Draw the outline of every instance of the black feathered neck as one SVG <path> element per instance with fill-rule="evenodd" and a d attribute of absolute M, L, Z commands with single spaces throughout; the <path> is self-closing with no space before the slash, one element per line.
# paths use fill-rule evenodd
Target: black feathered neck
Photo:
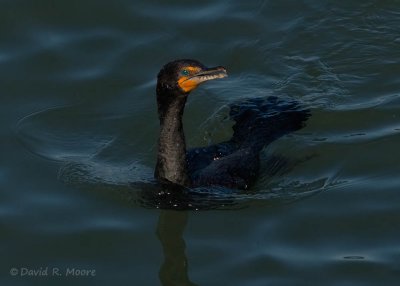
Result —
<path fill-rule="evenodd" d="M 155 177 L 159 180 L 190 187 L 190 179 L 187 172 L 186 151 L 186 145 L 183 127 L 182 119 L 188 93 L 183 92 L 179 87 L 177 83 L 180 68 L 183 66 L 183 63 L 176 61 L 164 66 L 159 73 L 157 79 L 157 100 L 158 112 L 160 123 L 160 134 L 158 144 L 158 151 L 157 162 L 155 170 Z"/>

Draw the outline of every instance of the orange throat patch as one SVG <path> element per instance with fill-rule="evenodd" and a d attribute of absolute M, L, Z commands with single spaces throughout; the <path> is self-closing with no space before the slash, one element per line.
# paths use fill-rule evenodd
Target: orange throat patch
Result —
<path fill-rule="evenodd" d="M 183 91 L 185 92 L 189 92 L 195 89 L 199 84 L 199 82 L 195 80 L 189 79 L 189 77 L 182 77 L 178 80 L 178 84 Z"/>

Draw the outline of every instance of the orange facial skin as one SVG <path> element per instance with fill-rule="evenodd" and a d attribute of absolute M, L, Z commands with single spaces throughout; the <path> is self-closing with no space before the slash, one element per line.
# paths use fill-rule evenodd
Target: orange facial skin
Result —
<path fill-rule="evenodd" d="M 180 77 L 178 79 L 177 83 L 182 90 L 186 93 L 188 93 L 197 88 L 199 84 L 203 83 L 203 82 L 219 78 L 222 78 L 227 76 L 225 68 L 221 67 L 210 68 L 202 70 L 202 69 L 198 67 L 188 66 L 181 69 L 180 73 Z"/>
<path fill-rule="evenodd" d="M 178 80 L 178 84 L 183 91 L 185 92 L 189 92 L 195 89 L 199 84 L 199 82 L 194 79 L 190 79 L 190 77 L 184 76 L 183 76 Z"/>
<path fill-rule="evenodd" d="M 183 91 L 187 93 L 195 89 L 200 83 L 199 81 L 194 78 L 195 79 L 191 79 L 192 75 L 193 75 L 200 72 L 202 70 L 198 67 L 196 67 L 188 66 L 183 69 L 189 72 L 189 75 L 180 77 L 178 81 L 178 84 Z"/>
<path fill-rule="evenodd" d="M 190 74 L 195 74 L 201 71 L 202 70 L 198 67 L 195 67 L 189 66 L 185 68 L 188 72 L 189 71 Z"/>

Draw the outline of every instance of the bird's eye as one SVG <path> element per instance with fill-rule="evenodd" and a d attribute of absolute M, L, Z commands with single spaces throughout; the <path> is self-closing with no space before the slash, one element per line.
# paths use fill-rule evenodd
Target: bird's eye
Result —
<path fill-rule="evenodd" d="M 185 76 L 188 76 L 189 75 L 189 71 L 185 69 L 181 71 L 181 74 Z"/>

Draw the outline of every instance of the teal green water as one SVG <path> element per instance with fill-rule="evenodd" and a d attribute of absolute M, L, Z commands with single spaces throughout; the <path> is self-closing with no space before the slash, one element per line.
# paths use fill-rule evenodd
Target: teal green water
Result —
<path fill-rule="evenodd" d="M 1 238 L 0 285 L 359 285 L 398 285 L 400 278 L 400 78 L 400 1 L 202 1 L 107 1 L 50 1 L 2 0 L 0 4 L 0 134 L 1 138 L 0 193 Z M 158 130 L 155 97 L 155 77 L 162 65 L 175 58 L 195 58 L 210 66 L 223 65 L 228 69 L 229 78 L 204 85 L 191 95 L 184 118 L 186 136 L 189 146 L 207 145 L 229 138 L 231 123 L 225 120 L 228 104 L 235 100 L 251 97 L 274 96 L 298 100 L 311 109 L 312 116 L 304 129 L 275 141 L 262 152 L 263 170 L 268 170 L 268 157 L 279 156 L 298 162 L 290 171 L 271 177 L 262 172 L 256 186 L 249 193 L 238 195 L 235 209 L 177 212 L 144 207 L 137 199 L 138 187 L 130 187 L 130 182 L 147 180 L 154 168 Z"/>

